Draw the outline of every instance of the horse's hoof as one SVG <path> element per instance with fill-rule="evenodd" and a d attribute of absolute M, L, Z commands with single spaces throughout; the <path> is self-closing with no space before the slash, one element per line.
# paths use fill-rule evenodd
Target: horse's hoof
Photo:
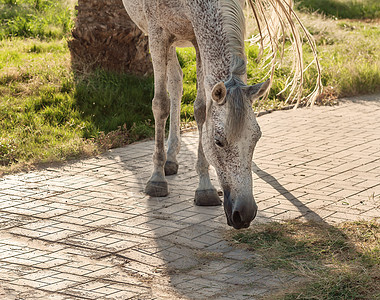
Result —
<path fill-rule="evenodd" d="M 169 193 L 168 189 L 168 185 L 166 181 L 149 181 L 146 186 L 145 189 L 145 193 L 150 196 L 153 197 L 164 197 L 168 195 Z"/>
<path fill-rule="evenodd" d="M 206 190 L 196 190 L 195 195 L 194 203 L 198 206 L 218 206 L 222 204 L 222 202 L 219 196 L 218 197 L 218 192 L 214 189 L 210 189 Z"/>
<path fill-rule="evenodd" d="M 166 161 L 164 168 L 166 177 L 167 176 L 177 174 L 178 170 L 178 163 L 170 161 Z"/>

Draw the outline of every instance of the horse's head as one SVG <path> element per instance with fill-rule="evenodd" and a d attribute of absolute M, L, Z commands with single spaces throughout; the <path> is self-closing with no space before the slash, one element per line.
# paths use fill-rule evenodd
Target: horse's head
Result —
<path fill-rule="evenodd" d="M 252 101 L 265 93 L 269 86 L 269 80 L 265 82 L 250 86 L 245 85 L 241 80 L 233 77 L 225 83 L 219 82 L 210 89 L 207 96 L 211 98 L 207 110 L 206 118 L 203 130 L 202 141 L 204 152 L 209 163 L 215 167 L 221 185 L 224 193 L 224 208 L 226 215 L 228 225 L 232 226 L 237 229 L 249 227 L 251 221 L 255 218 L 257 211 L 257 206 L 254 200 L 253 194 L 251 166 L 253 153 L 255 146 L 261 135 L 260 129 L 255 117 L 252 107 Z"/>

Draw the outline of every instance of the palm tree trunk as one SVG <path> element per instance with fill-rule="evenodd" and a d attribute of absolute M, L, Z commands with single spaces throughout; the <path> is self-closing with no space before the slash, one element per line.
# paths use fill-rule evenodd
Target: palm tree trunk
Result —
<path fill-rule="evenodd" d="M 72 33 L 72 38 L 69 42 L 69 46 L 74 70 L 82 72 L 87 72 L 99 68 L 111 71 L 131 73 L 138 75 L 147 75 L 152 73 L 152 66 L 148 49 L 148 39 L 144 34 L 131 20 L 125 10 L 123 5 L 122 0 L 79 0 L 76 7 L 77 11 L 77 17 L 75 23 L 75 27 Z"/>

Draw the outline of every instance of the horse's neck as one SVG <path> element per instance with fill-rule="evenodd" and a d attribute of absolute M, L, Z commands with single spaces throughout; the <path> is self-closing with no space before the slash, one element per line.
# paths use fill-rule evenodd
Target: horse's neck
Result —
<path fill-rule="evenodd" d="M 223 27 L 222 13 L 220 5 L 218 0 L 187 0 L 188 2 L 193 26 L 202 61 L 205 76 L 208 78 L 209 84 L 214 84 L 220 81 L 225 81 L 228 77 L 230 72 L 231 58 L 231 52 L 228 46 L 228 40 L 227 35 Z"/>

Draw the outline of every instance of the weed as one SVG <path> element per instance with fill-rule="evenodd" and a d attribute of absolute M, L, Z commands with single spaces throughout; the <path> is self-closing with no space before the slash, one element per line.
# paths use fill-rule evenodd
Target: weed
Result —
<path fill-rule="evenodd" d="M 0 165 L 8 165 L 13 162 L 15 161 L 16 144 L 15 144 L 14 140 L 7 138 L 0 138 Z"/>
<path fill-rule="evenodd" d="M 198 250 L 200 251 L 196 251 L 195 254 L 198 259 L 208 261 L 223 260 L 223 254 L 219 252 L 204 251 Z"/>
<path fill-rule="evenodd" d="M 103 131 L 99 133 L 99 134 L 96 139 L 96 142 L 100 145 L 102 149 L 106 149 L 105 150 L 123 146 L 123 145 L 127 144 L 128 140 L 128 131 L 125 123 L 123 126 L 119 126 L 117 130 L 112 131 L 106 134 Z"/>

